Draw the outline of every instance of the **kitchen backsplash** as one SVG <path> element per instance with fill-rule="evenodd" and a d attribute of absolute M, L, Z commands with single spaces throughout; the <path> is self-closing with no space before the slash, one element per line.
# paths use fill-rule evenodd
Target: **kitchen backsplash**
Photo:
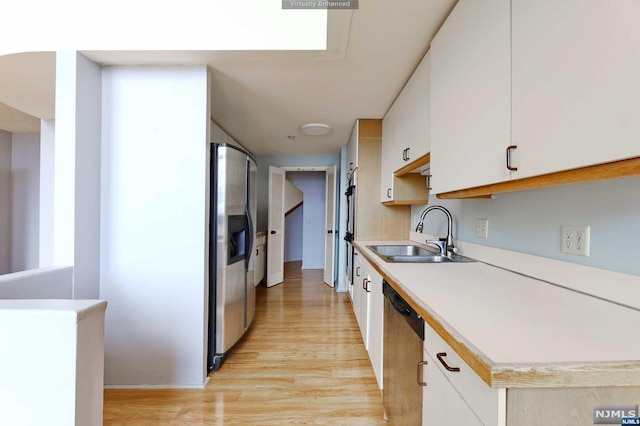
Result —
<path fill-rule="evenodd" d="M 640 177 L 628 178 L 520 192 L 497 194 L 494 199 L 441 200 L 431 195 L 429 205 L 442 205 L 450 210 L 454 218 L 454 237 L 459 240 L 581 264 L 640 276 L 640 184 Z M 590 226 L 590 257 L 561 253 L 561 225 Z M 434 211 L 429 213 L 425 222 L 424 233 L 446 236 L 446 216 L 440 212 Z M 488 238 L 476 238 L 476 219 L 488 219 Z M 412 206 L 412 230 L 414 230 L 420 215 L 426 206 Z"/>

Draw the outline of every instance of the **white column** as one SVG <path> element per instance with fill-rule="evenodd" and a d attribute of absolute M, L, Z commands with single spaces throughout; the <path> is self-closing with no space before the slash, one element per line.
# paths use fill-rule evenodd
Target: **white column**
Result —
<path fill-rule="evenodd" d="M 40 145 L 40 202 L 39 233 L 40 237 L 39 244 L 39 266 L 44 267 L 53 266 L 53 234 L 54 222 L 53 218 L 54 194 L 54 172 L 55 150 L 55 120 L 41 120 Z"/>
<path fill-rule="evenodd" d="M 206 379 L 205 353 L 206 311 L 207 224 L 208 136 L 208 69 L 204 66 L 153 67 L 149 66 L 113 66 L 103 70 L 103 122 L 101 244 L 101 280 L 100 297 L 110 301 L 106 321 L 105 383 L 116 386 L 140 385 L 201 387 Z"/>
<path fill-rule="evenodd" d="M 11 268 L 12 272 L 24 271 L 38 268 L 39 264 L 39 179 L 40 133 L 14 133 L 12 139 L 12 238 L 12 253 Z"/>
<path fill-rule="evenodd" d="M 12 134 L 6 131 L 0 130 L 0 275 L 11 272 L 11 180 Z"/>
<path fill-rule="evenodd" d="M 52 259 L 54 265 L 74 265 L 74 298 L 97 298 L 99 293 L 100 177 L 100 165 L 102 84 L 101 67 L 75 51 L 63 51 L 56 54 L 56 105 L 55 146 L 53 156 L 53 250 Z"/>

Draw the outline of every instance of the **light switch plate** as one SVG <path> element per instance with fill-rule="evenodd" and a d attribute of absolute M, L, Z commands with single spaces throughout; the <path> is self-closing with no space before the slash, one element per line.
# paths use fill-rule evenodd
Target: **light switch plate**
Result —
<path fill-rule="evenodd" d="M 590 252 L 590 226 L 570 226 L 566 225 L 562 226 L 561 243 L 561 252 L 569 254 L 588 256 Z"/>
<path fill-rule="evenodd" d="M 488 238 L 488 219 L 476 219 L 476 237 L 481 238 Z"/>

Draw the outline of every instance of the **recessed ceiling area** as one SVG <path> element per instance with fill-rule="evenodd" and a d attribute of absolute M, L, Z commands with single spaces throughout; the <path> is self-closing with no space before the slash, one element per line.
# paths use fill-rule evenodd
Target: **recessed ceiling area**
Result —
<path fill-rule="evenodd" d="M 268 155 L 296 155 L 337 154 L 348 141 L 355 120 L 359 118 L 382 118 L 428 49 L 431 40 L 457 0 L 408 0 L 399 3 L 383 0 L 360 1 L 358 10 L 327 10 L 327 50 L 273 51 L 231 51 L 177 50 L 115 51 L 81 50 L 83 54 L 102 65 L 147 65 L 206 64 L 212 71 L 211 102 L 211 118 L 229 134 L 257 156 Z M 29 70 L 29 74 L 43 74 L 37 85 L 49 83 L 38 100 L 23 77 L 25 96 L 5 96 L 9 83 L 0 80 L 0 102 L 40 118 L 52 118 L 55 105 L 55 53 L 22 55 L 43 55 L 48 65 Z M 308 136 L 301 133 L 300 127 L 307 123 L 327 123 L 332 131 L 324 136 Z M 0 73 L 4 76 L 7 56 L 1 56 Z"/>

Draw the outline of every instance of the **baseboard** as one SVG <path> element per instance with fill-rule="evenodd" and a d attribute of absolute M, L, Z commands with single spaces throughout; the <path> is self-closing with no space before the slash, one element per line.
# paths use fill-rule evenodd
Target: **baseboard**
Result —
<path fill-rule="evenodd" d="M 208 383 L 211 377 L 207 377 L 204 383 L 200 385 L 137 385 L 104 385 L 103 388 L 106 389 L 161 389 L 204 389 Z"/>
<path fill-rule="evenodd" d="M 301 269 L 306 270 L 311 270 L 309 269 L 318 270 L 322 270 L 324 269 L 324 265 L 319 265 L 321 266 L 302 266 Z"/>

